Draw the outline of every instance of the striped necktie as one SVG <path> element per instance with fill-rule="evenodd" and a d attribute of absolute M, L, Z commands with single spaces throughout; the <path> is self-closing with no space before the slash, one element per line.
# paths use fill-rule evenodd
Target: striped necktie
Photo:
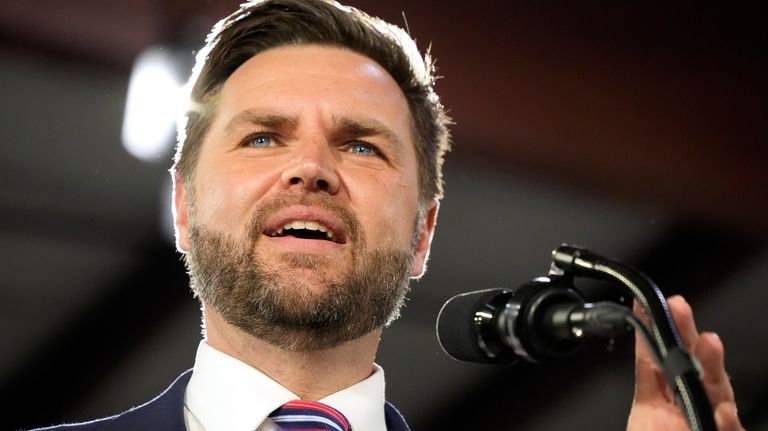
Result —
<path fill-rule="evenodd" d="M 282 430 L 309 431 L 350 431 L 350 426 L 348 421 L 342 413 L 327 405 L 317 402 L 298 400 L 288 402 L 268 415 L 272 421 Z"/>

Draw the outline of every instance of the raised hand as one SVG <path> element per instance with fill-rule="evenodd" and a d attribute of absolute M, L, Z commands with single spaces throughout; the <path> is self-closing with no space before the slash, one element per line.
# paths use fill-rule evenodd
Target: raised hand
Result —
<path fill-rule="evenodd" d="M 674 296 L 668 299 L 668 304 L 683 341 L 689 351 L 700 363 L 703 375 L 702 380 L 713 410 L 718 431 L 737 431 L 743 428 L 738 418 L 733 389 L 724 365 L 724 346 L 718 335 L 711 332 L 698 333 L 691 308 L 682 296 Z M 673 395 L 660 370 L 640 336 L 636 334 L 636 388 L 627 428 L 632 431 L 677 431 L 689 429 L 684 415 L 675 403 Z"/>

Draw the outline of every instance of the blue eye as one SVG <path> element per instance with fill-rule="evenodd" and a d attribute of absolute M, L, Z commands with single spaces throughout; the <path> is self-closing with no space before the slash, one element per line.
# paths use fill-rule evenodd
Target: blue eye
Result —
<path fill-rule="evenodd" d="M 274 144 L 274 140 L 273 136 L 269 135 L 259 134 L 261 135 L 253 135 L 249 137 L 244 141 L 244 145 L 255 148 L 269 148 Z"/>
<path fill-rule="evenodd" d="M 367 156 L 374 156 L 378 155 L 378 152 L 373 146 L 366 143 L 358 142 L 350 144 L 349 151 L 356 155 Z"/>

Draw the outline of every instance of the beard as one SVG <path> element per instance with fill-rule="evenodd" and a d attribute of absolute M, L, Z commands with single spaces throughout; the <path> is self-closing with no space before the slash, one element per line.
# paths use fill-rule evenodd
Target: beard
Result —
<path fill-rule="evenodd" d="M 323 196 L 302 195 L 277 198 L 259 208 L 251 221 L 246 238 L 238 239 L 209 229 L 190 220 L 190 250 L 186 257 L 192 289 L 206 307 L 210 307 L 220 314 L 224 320 L 251 335 L 282 349 L 290 351 L 307 351 L 327 349 L 358 338 L 389 324 L 398 317 L 408 290 L 415 238 L 410 249 L 368 249 L 356 219 L 350 211 Z M 290 204 L 312 205 L 321 207 L 337 215 L 345 227 L 351 249 L 351 262 L 346 271 L 333 271 L 331 258 L 295 253 L 282 253 L 277 261 L 269 264 L 258 256 L 257 245 L 269 216 L 279 209 Z"/>

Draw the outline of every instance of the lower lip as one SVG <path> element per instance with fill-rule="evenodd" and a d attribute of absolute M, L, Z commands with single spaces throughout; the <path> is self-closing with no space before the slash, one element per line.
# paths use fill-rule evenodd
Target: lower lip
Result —
<path fill-rule="evenodd" d="M 345 245 L 331 241 L 311 239 L 302 239 L 291 236 L 277 237 L 272 237 L 264 235 L 265 243 L 267 243 L 283 252 L 287 252 L 324 255 L 340 253 Z"/>

